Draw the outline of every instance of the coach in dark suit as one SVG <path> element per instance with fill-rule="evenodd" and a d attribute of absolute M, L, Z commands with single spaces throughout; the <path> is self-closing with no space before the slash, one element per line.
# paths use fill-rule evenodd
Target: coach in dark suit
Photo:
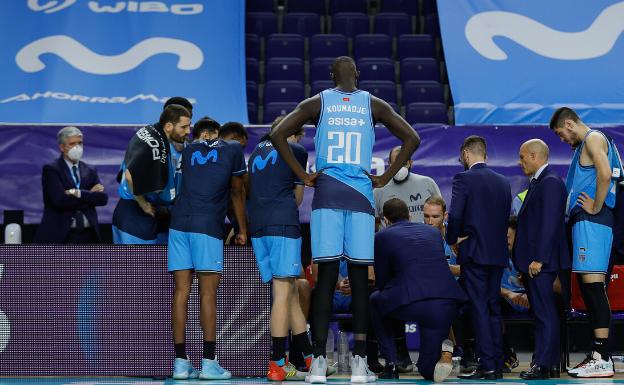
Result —
<path fill-rule="evenodd" d="M 108 198 L 100 181 L 96 170 L 80 160 L 83 152 L 83 134 L 78 128 L 69 126 L 60 130 L 57 135 L 61 157 L 43 167 L 42 176 L 42 182 L 44 202 L 44 210 L 43 217 L 35 236 L 35 243 L 56 243 L 60 244 L 93 243 L 100 241 L 100 233 L 97 215 L 95 207 L 106 205 Z"/>
<path fill-rule="evenodd" d="M 458 262 L 461 267 L 461 282 L 470 300 L 470 310 L 476 341 L 477 354 L 480 359 L 480 366 L 474 372 L 458 377 L 466 379 L 483 379 L 494 380 L 502 377 L 503 358 L 502 323 L 500 305 L 500 287 L 503 270 L 509 259 L 509 252 L 507 244 L 507 227 L 511 204 L 511 193 L 509 183 L 505 177 L 493 171 L 486 166 L 486 141 L 477 135 L 466 138 L 461 148 L 460 160 L 466 170 L 456 175 L 453 180 L 451 208 L 449 212 L 446 236 L 447 243 L 456 247 L 459 242 Z"/>
<path fill-rule="evenodd" d="M 420 352 L 417 364 L 420 374 L 426 379 L 441 381 L 451 373 L 453 344 L 447 339 L 450 327 L 457 313 L 458 302 L 464 302 L 467 298 L 452 275 L 446 261 L 443 242 L 437 229 L 422 223 L 411 223 L 407 205 L 397 197 L 385 202 L 383 209 L 384 219 L 389 226 L 375 235 L 375 273 L 376 285 L 380 289 L 371 295 L 371 317 L 381 352 L 386 359 L 387 364 L 381 378 L 398 378 L 396 367 L 397 360 L 396 349 L 393 337 L 393 320 L 407 320 L 417 322 L 420 333 Z"/>
<path fill-rule="evenodd" d="M 524 275 L 525 286 L 535 320 L 535 346 L 533 366 L 527 371 L 521 372 L 520 377 L 524 379 L 547 379 L 551 377 L 559 377 L 559 338 L 560 338 L 558 313 L 553 290 L 553 284 L 559 270 L 570 268 L 571 263 L 566 239 L 565 220 L 566 198 L 567 194 L 565 185 L 558 174 L 548 164 L 549 149 L 547 145 L 537 138 L 526 142 L 519 149 L 519 163 L 524 173 L 531 178 L 529 189 L 518 214 L 518 223 L 513 253 L 513 259 L 517 270 Z"/>

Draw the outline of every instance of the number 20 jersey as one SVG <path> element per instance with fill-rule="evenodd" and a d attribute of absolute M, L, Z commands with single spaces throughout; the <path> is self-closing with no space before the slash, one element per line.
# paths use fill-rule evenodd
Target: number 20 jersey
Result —
<path fill-rule="evenodd" d="M 317 180 L 312 209 L 338 209 L 362 212 L 374 215 L 374 202 L 372 184 L 367 175 L 371 171 L 372 151 L 375 138 L 374 126 L 371 109 L 371 97 L 368 92 L 360 90 L 348 93 L 333 89 L 328 89 L 320 92 L 321 102 L 321 109 L 315 137 L 316 163 L 316 168 L 321 174 Z"/>

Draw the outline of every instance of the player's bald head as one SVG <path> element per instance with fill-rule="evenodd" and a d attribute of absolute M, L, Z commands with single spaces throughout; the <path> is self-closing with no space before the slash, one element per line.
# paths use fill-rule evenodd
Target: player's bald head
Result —
<path fill-rule="evenodd" d="M 523 149 L 530 154 L 534 154 L 544 160 L 548 160 L 549 156 L 549 148 L 545 142 L 540 139 L 532 139 L 523 143 L 521 147 L 521 151 Z"/>
<path fill-rule="evenodd" d="M 350 78 L 357 79 L 358 73 L 356 65 L 354 61 L 351 57 L 345 56 L 341 56 L 336 58 L 332 65 L 331 69 L 332 73 L 332 77 L 336 83 L 350 79 Z"/>

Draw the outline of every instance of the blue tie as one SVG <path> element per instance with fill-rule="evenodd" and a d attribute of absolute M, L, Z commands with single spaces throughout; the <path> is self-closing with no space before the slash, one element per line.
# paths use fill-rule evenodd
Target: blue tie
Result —
<path fill-rule="evenodd" d="M 84 217 L 81 211 L 76 211 L 74 216 L 76 223 L 76 230 L 80 231 L 84 229 L 85 224 Z M 73 174 L 76 187 L 79 188 L 80 186 L 80 179 L 78 173 L 78 169 L 76 165 L 72 165 L 72 172 Z"/>
<path fill-rule="evenodd" d="M 78 169 L 76 165 L 73 165 L 72 167 L 72 171 L 76 187 L 79 188 L 80 186 L 80 180 L 78 172 Z"/>

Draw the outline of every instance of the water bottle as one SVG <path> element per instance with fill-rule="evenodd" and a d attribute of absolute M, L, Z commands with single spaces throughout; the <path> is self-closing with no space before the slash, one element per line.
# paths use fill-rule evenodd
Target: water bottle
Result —
<path fill-rule="evenodd" d="M 334 337 L 333 330 L 329 327 L 328 332 L 326 347 L 326 357 L 328 366 L 332 366 L 335 362 L 334 351 Z"/>
<path fill-rule="evenodd" d="M 5 226 L 5 244 L 20 244 L 22 243 L 22 239 L 21 226 L 15 223 L 11 223 Z"/>
<path fill-rule="evenodd" d="M 349 344 L 347 335 L 344 331 L 339 331 L 338 340 L 338 372 L 349 372 Z"/>

